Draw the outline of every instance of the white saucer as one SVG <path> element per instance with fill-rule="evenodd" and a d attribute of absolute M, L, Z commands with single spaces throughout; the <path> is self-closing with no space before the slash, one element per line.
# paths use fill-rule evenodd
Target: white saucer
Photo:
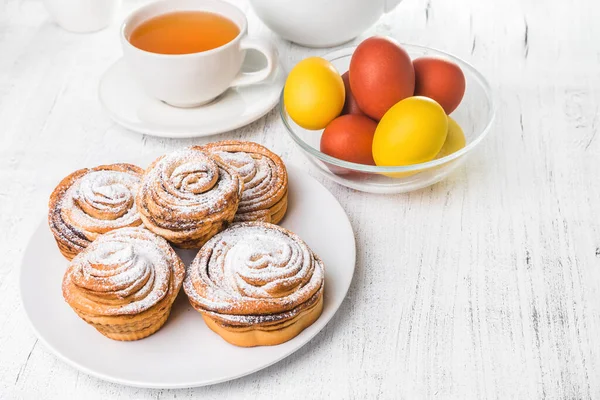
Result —
<path fill-rule="evenodd" d="M 40 341 L 65 362 L 86 373 L 108 381 L 134 386 L 152 388 L 179 388 L 209 385 L 237 378 L 262 369 L 290 355 L 311 340 L 331 319 L 342 303 L 350 286 L 355 267 L 355 244 L 352 228 L 343 209 L 331 193 L 305 172 L 289 165 L 289 209 L 281 225 L 299 234 L 324 261 L 326 271 L 323 313 L 319 319 L 294 339 L 277 346 L 242 348 L 230 345 L 207 327 L 199 314 L 190 305 L 182 290 L 165 325 L 153 336 L 134 342 L 116 342 L 103 336 L 79 318 L 63 300 L 61 290 L 62 279 L 67 263 L 58 250 L 45 220 L 33 235 L 26 249 L 20 275 L 20 288 L 23 307 Z M 195 251 L 178 252 L 188 265 Z M 322 357 L 328 357 L 325 349 Z"/>
<path fill-rule="evenodd" d="M 125 59 L 121 58 L 107 70 L 100 80 L 99 89 L 99 100 L 106 111 L 114 121 L 130 130 L 153 136 L 172 138 L 202 137 L 234 130 L 251 123 L 268 113 L 278 102 L 285 80 L 285 72 L 280 64 L 272 78 L 260 84 L 234 88 L 230 89 L 210 104 L 200 107 L 187 109 L 174 107 L 147 95 L 132 76 Z M 264 62 L 255 52 L 248 52 L 242 70 L 247 71 L 255 71 L 261 69 Z"/>

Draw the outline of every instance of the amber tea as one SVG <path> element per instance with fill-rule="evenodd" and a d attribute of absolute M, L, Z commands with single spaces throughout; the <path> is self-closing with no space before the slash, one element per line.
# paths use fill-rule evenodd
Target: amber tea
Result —
<path fill-rule="evenodd" d="M 147 20 L 142 23 L 133 30 L 129 38 L 129 42 L 139 49 L 154 53 L 165 54 L 186 54 L 206 51 L 220 47 L 234 40 L 240 33 L 239 27 L 230 19 L 215 13 L 200 11 L 182 11 L 163 14 Z"/>

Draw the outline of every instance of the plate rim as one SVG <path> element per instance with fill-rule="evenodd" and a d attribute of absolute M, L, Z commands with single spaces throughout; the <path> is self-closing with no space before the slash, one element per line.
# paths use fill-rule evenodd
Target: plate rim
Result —
<path fill-rule="evenodd" d="M 285 167 L 306 176 L 324 189 L 336 202 L 344 213 L 344 221 L 352 234 L 352 254 L 354 261 L 352 265 L 351 277 L 348 286 L 344 289 L 344 293 L 341 301 L 335 310 L 324 322 L 321 328 L 308 337 L 306 341 L 299 346 L 288 351 L 266 364 L 248 371 L 221 379 L 205 382 L 196 381 L 177 384 L 163 383 L 152 383 L 115 378 L 92 370 L 72 360 L 53 347 L 36 328 L 23 299 L 23 274 L 26 257 L 33 238 L 36 234 L 46 223 L 46 217 L 41 218 L 40 222 L 30 236 L 20 261 L 18 277 L 19 300 L 29 325 L 36 337 L 52 354 L 71 367 L 88 375 L 107 382 L 133 387 L 151 389 L 180 389 L 210 386 L 238 379 L 255 373 L 259 371 L 270 367 L 298 351 L 314 339 L 329 323 L 337 313 L 346 300 L 355 275 L 357 259 L 356 254 L 356 240 L 355 233 L 347 213 L 335 196 L 320 182 L 301 168 L 289 162 Z M 317 321 L 323 318 L 322 314 Z"/>
<path fill-rule="evenodd" d="M 207 137 L 232 131 L 248 125 L 263 117 L 275 108 L 279 102 L 279 95 L 282 89 L 277 89 L 275 98 L 265 106 L 265 109 L 250 115 L 249 117 L 232 124 L 225 125 L 221 128 L 212 130 L 199 128 L 195 131 L 182 130 L 175 133 L 158 129 L 146 129 L 138 127 L 122 119 L 113 112 L 107 105 L 102 96 L 102 88 L 107 78 L 108 73 L 120 63 L 125 63 L 125 58 L 122 56 L 112 63 L 102 74 L 99 80 L 97 91 L 97 97 L 102 108 L 114 123 L 132 132 L 159 138 L 176 139 L 183 139 Z M 284 79 L 286 73 L 282 63 L 278 60 L 278 65 L 275 73 L 281 71 L 284 75 Z"/>

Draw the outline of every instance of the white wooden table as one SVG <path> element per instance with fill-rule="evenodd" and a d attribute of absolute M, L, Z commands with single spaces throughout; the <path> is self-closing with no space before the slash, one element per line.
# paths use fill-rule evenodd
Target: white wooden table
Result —
<path fill-rule="evenodd" d="M 0 0 L 0 399 L 76 398 L 157 399 L 309 398 L 568 399 L 600 399 L 600 134 L 600 23 L 600 3 L 588 0 L 407 0 L 364 35 L 391 34 L 403 41 L 433 46 L 455 54 L 473 63 L 488 77 L 497 93 L 499 108 L 495 130 L 465 166 L 444 182 L 409 195 L 383 196 L 354 192 L 318 177 L 343 204 L 355 229 L 358 248 L 356 273 L 349 295 L 334 319 L 313 341 L 289 358 L 259 373 L 212 387 L 175 391 L 142 390 L 107 383 L 86 375 L 62 363 L 39 343 L 28 326 L 18 298 L 19 261 L 30 236 L 45 216 L 47 197 L 58 180 L 75 169 L 102 163 L 135 160 L 138 154 L 156 154 L 206 140 L 161 140 L 126 131 L 115 124 L 103 113 L 96 97 L 99 76 L 120 56 L 116 25 L 104 31 L 89 35 L 69 34 L 52 24 L 39 0 Z M 286 161 L 310 168 L 284 130 L 275 110 L 246 128 L 221 136 L 260 141 L 281 154 Z M 273 36 L 249 10 L 251 32 L 275 40 L 287 69 L 304 57 L 326 52 L 298 47 Z M 143 2 L 125 0 L 123 15 Z M 246 2 L 235 2 L 247 10 Z"/>

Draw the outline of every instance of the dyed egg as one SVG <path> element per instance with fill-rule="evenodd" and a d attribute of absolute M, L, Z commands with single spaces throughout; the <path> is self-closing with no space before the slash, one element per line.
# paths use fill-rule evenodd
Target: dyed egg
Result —
<path fill-rule="evenodd" d="M 465 147 L 466 143 L 466 139 L 464 133 L 462 129 L 456 121 L 450 117 L 448 117 L 448 131 L 446 139 L 442 148 L 435 158 L 437 159 L 442 158 L 451 154 Z"/>
<path fill-rule="evenodd" d="M 386 113 L 377 126 L 373 140 L 372 150 L 375 163 L 379 166 L 401 166 L 415 164 L 430 161 L 439 153 L 446 139 L 448 130 L 448 119 L 442 107 L 432 99 L 424 97 L 411 97 L 397 103 Z"/>
<path fill-rule="evenodd" d="M 465 92 L 466 84 L 465 77 L 460 67 L 456 64 L 450 61 L 438 58 L 430 57 L 421 57 L 413 61 L 415 76 L 415 95 L 430 97 L 439 103 L 444 109 L 447 114 L 451 113 L 458 107 L 461 102 Z"/>
<path fill-rule="evenodd" d="M 343 115 L 350 114 L 361 115 L 365 115 L 360 108 L 351 90 L 349 82 L 349 73 L 348 71 L 341 76 L 343 80 L 345 88 L 345 100 L 344 107 L 341 114 Z"/>
<path fill-rule="evenodd" d="M 343 80 L 338 72 L 332 64 L 326 60 L 318 57 L 310 57 L 299 62 L 289 73 L 284 89 L 284 105 L 292 120 L 305 129 L 317 130 L 325 128 L 333 119 L 340 115 L 345 102 L 345 92 Z"/>
<path fill-rule="evenodd" d="M 368 116 L 379 121 L 391 107 L 400 101 L 414 94 L 415 78 L 413 65 L 408 53 L 393 40 L 382 37 L 373 37 L 365 40 L 357 47 L 351 59 L 349 71 L 350 85 L 354 96 L 361 110 Z"/>
<path fill-rule="evenodd" d="M 332 121 L 326 128 L 321 136 L 320 147 L 321 152 L 339 159 L 356 163 L 370 165 L 375 165 L 372 152 L 373 137 L 378 124 L 366 116 L 349 114 L 338 117 Z"/>

